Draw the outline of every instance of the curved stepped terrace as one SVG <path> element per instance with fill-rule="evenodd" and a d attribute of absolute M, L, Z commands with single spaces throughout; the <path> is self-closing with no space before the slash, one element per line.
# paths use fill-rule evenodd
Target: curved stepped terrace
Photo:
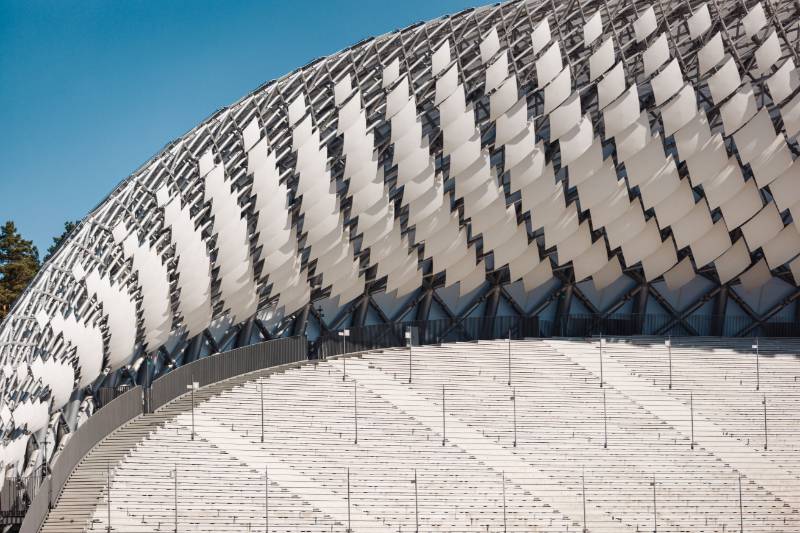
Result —
<path fill-rule="evenodd" d="M 761 341 L 759 392 L 753 391 L 754 359 L 749 340 L 715 339 L 674 339 L 672 349 L 672 390 L 668 385 L 668 354 L 662 339 L 610 339 L 603 348 L 603 389 L 599 380 L 599 340 L 528 340 L 511 342 L 511 365 L 507 340 L 413 348 L 411 384 L 408 349 L 392 349 L 296 365 L 281 371 L 261 371 L 202 388 L 196 394 L 194 442 L 189 394 L 123 427 L 94 449 L 74 473 L 42 530 L 49 532 L 106 531 L 108 510 L 107 468 L 111 475 L 111 525 L 114 532 L 175 531 L 175 468 L 177 467 L 178 531 L 264 531 L 268 471 L 269 532 L 346 531 L 365 532 L 415 531 L 415 487 L 420 531 L 476 532 L 507 531 L 583 531 L 583 491 L 587 527 L 590 532 L 652 531 L 656 519 L 659 531 L 740 531 L 739 478 L 741 474 L 742 514 L 746 531 L 792 532 L 800 530 L 800 427 L 798 423 L 800 358 L 798 341 Z M 769 449 L 763 450 L 763 417 L 760 399 L 767 395 Z M 693 393 L 694 450 L 691 446 L 689 390 Z M 261 393 L 264 399 L 264 439 L 262 444 Z M 607 441 L 604 435 L 604 393 Z"/>

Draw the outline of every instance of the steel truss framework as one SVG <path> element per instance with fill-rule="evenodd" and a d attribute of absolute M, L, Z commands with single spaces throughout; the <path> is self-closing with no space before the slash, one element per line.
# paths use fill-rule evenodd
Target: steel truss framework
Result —
<path fill-rule="evenodd" d="M 561 318 L 583 313 L 596 317 L 662 315 L 667 318 L 654 333 L 750 335 L 799 308 L 800 234 L 793 221 L 800 205 L 798 58 L 798 3 L 789 1 L 572 1 L 531 0 L 471 10 L 364 41 L 268 83 L 174 141 L 122 183 L 84 219 L 24 293 L 1 328 L 3 462 L 21 472 L 44 461 L 33 450 L 46 441 L 48 457 L 61 436 L 93 411 L 93 391 L 127 382 L 146 383 L 164 371 L 216 351 L 293 333 L 317 334 L 372 323 L 505 314 Z M 747 316 L 747 324 L 725 329 L 725 313 Z M 691 320 L 697 314 L 715 317 L 705 330 Z"/>

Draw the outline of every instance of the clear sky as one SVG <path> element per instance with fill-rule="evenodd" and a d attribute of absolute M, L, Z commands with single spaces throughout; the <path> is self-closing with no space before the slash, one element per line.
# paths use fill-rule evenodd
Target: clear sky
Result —
<path fill-rule="evenodd" d="M 0 199 L 0 222 L 13 219 L 24 236 L 35 241 L 42 256 L 66 220 L 80 219 L 109 193 L 113 187 L 158 151 L 218 109 L 240 98 L 266 81 L 281 76 L 315 58 L 328 55 L 365 38 L 487 2 L 480 0 L 332 0 L 328 1 L 172 0 L 0 0 Z"/>

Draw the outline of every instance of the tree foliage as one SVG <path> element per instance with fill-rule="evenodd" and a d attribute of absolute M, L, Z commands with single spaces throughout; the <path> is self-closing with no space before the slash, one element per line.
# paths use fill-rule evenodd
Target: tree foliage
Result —
<path fill-rule="evenodd" d="M 12 221 L 7 221 L 0 229 L 0 320 L 4 319 L 13 304 L 37 273 L 40 265 L 38 257 L 38 251 L 31 241 L 23 239 Z"/>
<path fill-rule="evenodd" d="M 53 244 L 48 248 L 45 256 L 42 261 L 43 263 L 50 259 L 57 250 L 62 243 L 68 236 L 74 228 L 78 225 L 79 221 L 66 221 L 64 224 L 64 231 L 58 236 L 53 238 Z"/>

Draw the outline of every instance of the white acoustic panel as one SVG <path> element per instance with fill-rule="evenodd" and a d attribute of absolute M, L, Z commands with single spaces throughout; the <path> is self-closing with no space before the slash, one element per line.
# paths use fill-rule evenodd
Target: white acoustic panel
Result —
<path fill-rule="evenodd" d="M 602 268 L 591 276 L 596 290 L 601 291 L 611 285 L 620 278 L 622 277 L 622 268 L 617 256 L 612 256 L 603 268 Z"/>
<path fill-rule="evenodd" d="M 634 32 L 637 42 L 642 42 L 657 29 L 657 21 L 655 12 L 652 6 L 648 6 L 639 16 L 633 24 Z"/>
<path fill-rule="evenodd" d="M 693 11 L 691 16 L 687 19 L 687 24 L 691 38 L 695 40 L 711 27 L 711 18 L 707 3 L 703 3 Z"/>
<path fill-rule="evenodd" d="M 748 163 L 754 160 L 768 148 L 775 137 L 775 131 L 772 121 L 766 108 L 762 108 L 743 128 L 734 134 L 734 138 L 739 156 L 744 163 Z"/>
<path fill-rule="evenodd" d="M 660 67 L 669 60 L 670 56 L 669 46 L 666 35 L 663 32 L 657 39 L 653 41 L 643 54 L 644 72 L 644 76 L 651 76 Z"/>
<path fill-rule="evenodd" d="M 731 199 L 745 186 L 745 182 L 741 172 L 741 168 L 735 158 L 730 158 L 728 163 L 718 175 L 704 181 L 703 188 L 710 209 L 715 209 Z"/>
<path fill-rule="evenodd" d="M 693 280 L 696 275 L 690 257 L 686 256 L 675 266 L 663 275 L 665 283 L 671 291 L 677 291 Z"/>
<path fill-rule="evenodd" d="M 608 240 L 609 246 L 612 249 L 616 248 L 637 235 L 645 229 L 646 224 L 642 210 L 640 201 L 635 199 L 622 216 L 607 225 L 605 229 Z"/>
<path fill-rule="evenodd" d="M 747 37 L 751 37 L 756 34 L 759 30 L 765 26 L 767 22 L 765 13 L 761 2 L 758 2 L 753 5 L 747 13 L 742 19 L 742 24 L 744 28 L 744 32 Z"/>
<path fill-rule="evenodd" d="M 735 61 L 732 56 L 727 56 L 727 58 L 722 64 L 717 71 L 712 74 L 708 80 L 708 88 L 715 104 L 719 104 L 738 89 L 741 84 L 741 79 Z"/>
<path fill-rule="evenodd" d="M 563 265 L 574 259 L 587 251 L 590 247 L 592 243 L 590 226 L 587 220 L 580 224 L 575 232 L 557 245 L 558 264 Z"/>
<path fill-rule="evenodd" d="M 732 244 L 728 230 L 723 219 L 721 219 L 714 223 L 713 227 L 691 245 L 691 250 L 696 264 L 698 268 L 703 268 L 725 252 Z"/>
<path fill-rule="evenodd" d="M 603 110 L 603 114 L 605 133 L 606 138 L 615 136 L 624 130 L 638 119 L 640 115 L 639 97 L 636 85 L 634 84 L 617 99 Z"/>
<path fill-rule="evenodd" d="M 570 66 L 566 65 L 562 70 L 544 89 L 544 100 L 545 104 L 544 109 L 545 114 L 549 113 L 563 103 L 570 95 L 572 88 L 572 79 Z"/>
<path fill-rule="evenodd" d="M 661 108 L 661 116 L 665 135 L 672 135 L 691 121 L 697 114 L 697 102 L 695 92 L 691 83 L 686 83 L 676 95 Z"/>
<path fill-rule="evenodd" d="M 608 260 L 608 255 L 606 247 L 606 243 L 604 238 L 600 238 L 591 245 L 591 247 L 578 257 L 573 260 L 573 268 L 575 281 L 581 281 L 589 277 L 593 274 L 597 272 L 607 264 Z"/>
<path fill-rule="evenodd" d="M 755 251 L 777 236 L 784 227 L 782 219 L 778 210 L 774 202 L 770 202 L 750 220 L 741 226 L 741 231 L 750 251 Z"/>
<path fill-rule="evenodd" d="M 767 80 L 767 88 L 772 99 L 775 103 L 780 104 L 786 100 L 795 90 L 800 84 L 800 73 L 795 67 L 794 60 L 790 57 L 783 61 L 781 65 Z"/>
<path fill-rule="evenodd" d="M 549 22 L 547 17 L 545 17 L 535 25 L 531 36 L 533 52 L 535 54 L 539 54 L 551 40 L 551 32 Z"/>
<path fill-rule="evenodd" d="M 537 81 L 538 86 L 542 88 L 552 81 L 561 71 L 563 67 L 561 52 L 559 41 L 552 42 L 539 58 L 535 62 Z"/>
<path fill-rule="evenodd" d="M 768 282 L 773 277 L 764 259 L 763 258 L 746 271 L 740 275 L 740 284 L 745 291 L 751 292 L 759 289 Z"/>
<path fill-rule="evenodd" d="M 729 230 L 738 228 L 758 212 L 762 208 L 763 204 L 761 196 L 754 180 L 749 180 L 741 190 L 730 200 L 721 205 L 720 208 Z"/>
<path fill-rule="evenodd" d="M 659 229 L 655 217 L 647 221 L 644 229 L 637 235 L 623 243 L 621 247 L 624 261 L 626 266 L 630 267 L 641 261 L 646 257 L 656 252 L 662 243 Z"/>
<path fill-rule="evenodd" d="M 757 111 L 753 88 L 749 83 L 745 83 L 743 87 L 735 92 L 720 108 L 720 114 L 722 118 L 723 126 L 726 135 L 732 135 L 755 115 Z"/>
<path fill-rule="evenodd" d="M 784 211 L 793 205 L 800 201 L 800 159 L 795 159 L 789 168 L 780 176 L 769 185 L 769 190 L 779 210 Z"/>
<path fill-rule="evenodd" d="M 584 46 L 590 46 L 596 39 L 602 35 L 603 31 L 603 26 L 600 11 L 598 10 L 588 18 L 583 28 L 584 40 Z"/>
<path fill-rule="evenodd" d="M 642 259 L 642 267 L 647 281 L 653 281 L 664 274 L 670 269 L 678 263 L 674 242 L 671 237 L 664 240 L 656 251 Z"/>
<path fill-rule="evenodd" d="M 708 42 L 699 49 L 697 53 L 698 61 L 699 74 L 705 74 L 718 65 L 725 57 L 725 51 L 721 34 L 718 31 Z"/>
<path fill-rule="evenodd" d="M 578 93 L 573 93 L 562 105 L 550 113 L 550 141 L 554 142 L 576 127 L 582 119 L 581 108 L 581 101 Z"/>
<path fill-rule="evenodd" d="M 786 143 L 783 135 L 776 135 L 768 147 L 754 157 L 750 163 L 754 177 L 759 188 L 764 188 L 778 178 L 791 167 L 793 161 L 791 152 Z"/>
<path fill-rule="evenodd" d="M 532 270 L 523 276 L 522 280 L 524 288 L 527 292 L 531 292 L 545 283 L 551 280 L 553 276 L 552 271 L 552 266 L 549 259 L 545 258 Z"/>
<path fill-rule="evenodd" d="M 715 267 L 721 284 L 725 284 L 734 279 L 750 266 L 751 262 L 750 255 L 743 239 L 740 239 L 721 256 L 714 261 Z"/>
<path fill-rule="evenodd" d="M 713 224 L 706 201 L 701 199 L 691 210 L 678 220 L 672 223 L 671 227 L 677 249 L 680 249 L 697 241 L 712 228 Z"/>
<path fill-rule="evenodd" d="M 612 39 L 609 36 L 602 44 L 589 58 L 590 78 L 592 81 L 598 78 L 613 66 L 615 61 L 615 52 Z"/>
<path fill-rule="evenodd" d="M 679 65 L 677 59 L 673 59 L 670 63 L 655 76 L 651 81 L 652 88 L 656 105 L 660 106 L 674 95 L 683 87 L 684 83 L 683 75 Z"/>
<path fill-rule="evenodd" d="M 794 224 L 789 224 L 782 229 L 776 236 L 762 246 L 764 256 L 770 268 L 775 269 L 781 266 L 796 257 L 800 252 L 800 234 Z"/>
<path fill-rule="evenodd" d="M 613 68 L 609 70 L 597 84 L 598 106 L 601 110 L 616 99 L 625 89 L 626 84 L 625 73 L 621 60 Z"/>

